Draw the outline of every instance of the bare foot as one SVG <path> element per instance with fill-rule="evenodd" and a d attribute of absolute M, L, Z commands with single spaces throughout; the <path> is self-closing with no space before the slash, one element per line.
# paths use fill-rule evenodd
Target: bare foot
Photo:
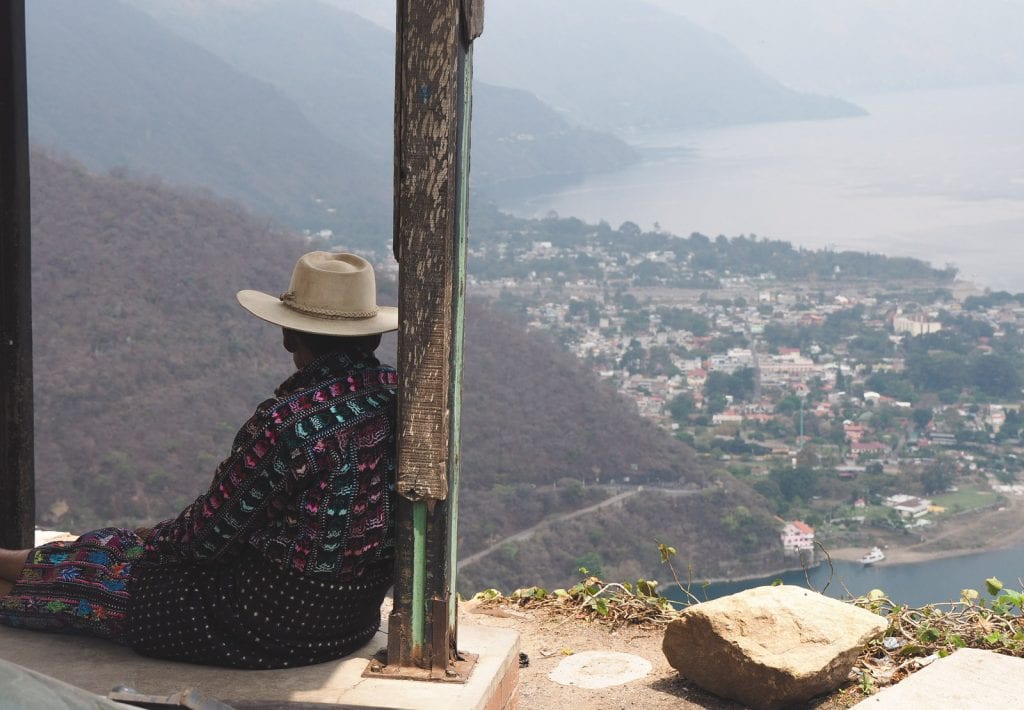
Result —
<path fill-rule="evenodd" d="M 12 584 L 16 582 L 27 560 L 29 553 L 32 551 L 28 549 L 20 550 L 9 550 L 0 548 L 0 580 Z"/>

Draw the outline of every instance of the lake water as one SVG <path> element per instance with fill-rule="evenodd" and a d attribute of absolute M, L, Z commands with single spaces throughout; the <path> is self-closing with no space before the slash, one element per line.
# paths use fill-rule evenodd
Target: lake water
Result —
<path fill-rule="evenodd" d="M 1024 546 L 1011 549 L 994 551 L 913 564 L 895 565 L 884 563 L 867 567 L 854 563 L 833 561 L 834 573 L 825 594 L 838 598 L 846 596 L 847 592 L 860 597 L 875 588 L 881 589 L 895 602 L 916 606 L 959 599 L 961 588 L 973 588 L 985 594 L 985 579 L 995 576 L 1008 587 L 1021 588 L 1020 578 L 1024 576 Z M 807 586 L 808 577 L 812 588 L 822 591 L 829 580 L 830 570 L 827 563 L 808 571 L 807 575 L 802 571 L 790 572 L 760 579 L 712 584 L 705 589 L 696 583 L 690 590 L 700 599 L 713 599 L 753 587 L 770 584 L 777 578 L 788 584 Z M 681 600 L 684 595 L 672 585 L 666 585 L 660 591 L 669 598 Z"/>
<path fill-rule="evenodd" d="M 870 115 L 839 120 L 751 125 L 646 136 L 634 142 L 646 159 L 625 170 L 593 177 L 573 186 L 517 198 L 503 206 L 522 216 L 542 216 L 552 211 L 593 221 L 604 219 L 615 226 L 629 219 L 648 229 L 655 223 L 680 236 L 696 231 L 710 236 L 755 234 L 813 248 L 849 249 L 923 258 L 938 266 L 955 263 L 964 279 L 993 288 L 1024 292 L 1024 84 L 853 97 Z"/>

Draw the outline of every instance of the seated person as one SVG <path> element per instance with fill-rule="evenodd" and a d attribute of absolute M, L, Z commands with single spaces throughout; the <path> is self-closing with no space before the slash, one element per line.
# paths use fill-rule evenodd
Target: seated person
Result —
<path fill-rule="evenodd" d="M 321 662 L 348 654 L 367 642 L 380 626 L 380 603 L 393 580 L 395 459 L 396 372 L 373 357 L 383 332 L 397 329 L 397 308 L 377 307 L 373 266 L 356 255 L 316 252 L 301 256 L 294 270 L 289 291 L 279 297 L 248 290 L 237 293 L 240 304 L 253 315 L 283 328 L 283 344 L 298 368 L 237 432 L 229 456 L 218 466 L 209 489 L 175 518 L 138 530 L 107 528 L 89 532 L 73 541 L 54 542 L 29 550 L 0 550 L 0 621 L 14 627 L 99 636 L 127 645 L 144 654 L 176 660 L 246 668 L 281 668 Z"/>

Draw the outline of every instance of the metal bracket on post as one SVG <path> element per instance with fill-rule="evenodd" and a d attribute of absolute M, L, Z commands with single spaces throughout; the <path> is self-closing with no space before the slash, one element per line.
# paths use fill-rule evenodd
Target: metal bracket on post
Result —
<path fill-rule="evenodd" d="M 374 660 L 363 675 L 465 683 L 477 657 L 457 652 L 457 599 L 455 589 L 463 328 L 468 214 L 469 134 L 471 116 L 472 40 L 482 32 L 483 0 L 398 0 L 396 21 L 395 162 L 394 252 L 399 264 L 398 368 L 400 377 L 397 442 L 398 468 L 396 519 L 396 559 L 395 606 L 388 623 L 389 640 L 386 658 Z"/>

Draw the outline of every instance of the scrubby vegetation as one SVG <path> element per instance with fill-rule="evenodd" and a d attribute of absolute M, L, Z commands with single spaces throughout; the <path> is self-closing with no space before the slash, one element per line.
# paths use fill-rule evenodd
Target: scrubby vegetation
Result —
<path fill-rule="evenodd" d="M 990 578 L 985 581 L 985 594 L 974 589 L 964 589 L 958 602 L 913 607 L 894 603 L 878 588 L 863 597 L 847 597 L 845 601 L 885 617 L 889 624 L 883 636 L 864 648 L 857 661 L 848 684 L 836 692 L 852 700 L 873 694 L 881 687 L 898 682 L 914 671 L 961 648 L 982 649 L 1024 658 L 1024 622 L 1020 616 L 1024 606 L 1024 593 L 1007 587 L 998 579 Z M 518 606 L 556 615 L 584 619 L 611 626 L 636 625 L 651 628 L 664 627 L 690 605 L 701 601 L 688 581 L 682 580 L 671 562 L 677 551 L 671 546 L 659 543 L 658 551 L 667 571 L 684 594 L 685 602 L 672 601 L 658 592 L 658 581 L 641 578 L 634 583 L 605 581 L 585 568 L 578 569 L 583 578 L 572 586 L 550 590 L 536 586 L 520 588 L 507 595 L 492 587 L 473 596 L 487 605 Z"/>

